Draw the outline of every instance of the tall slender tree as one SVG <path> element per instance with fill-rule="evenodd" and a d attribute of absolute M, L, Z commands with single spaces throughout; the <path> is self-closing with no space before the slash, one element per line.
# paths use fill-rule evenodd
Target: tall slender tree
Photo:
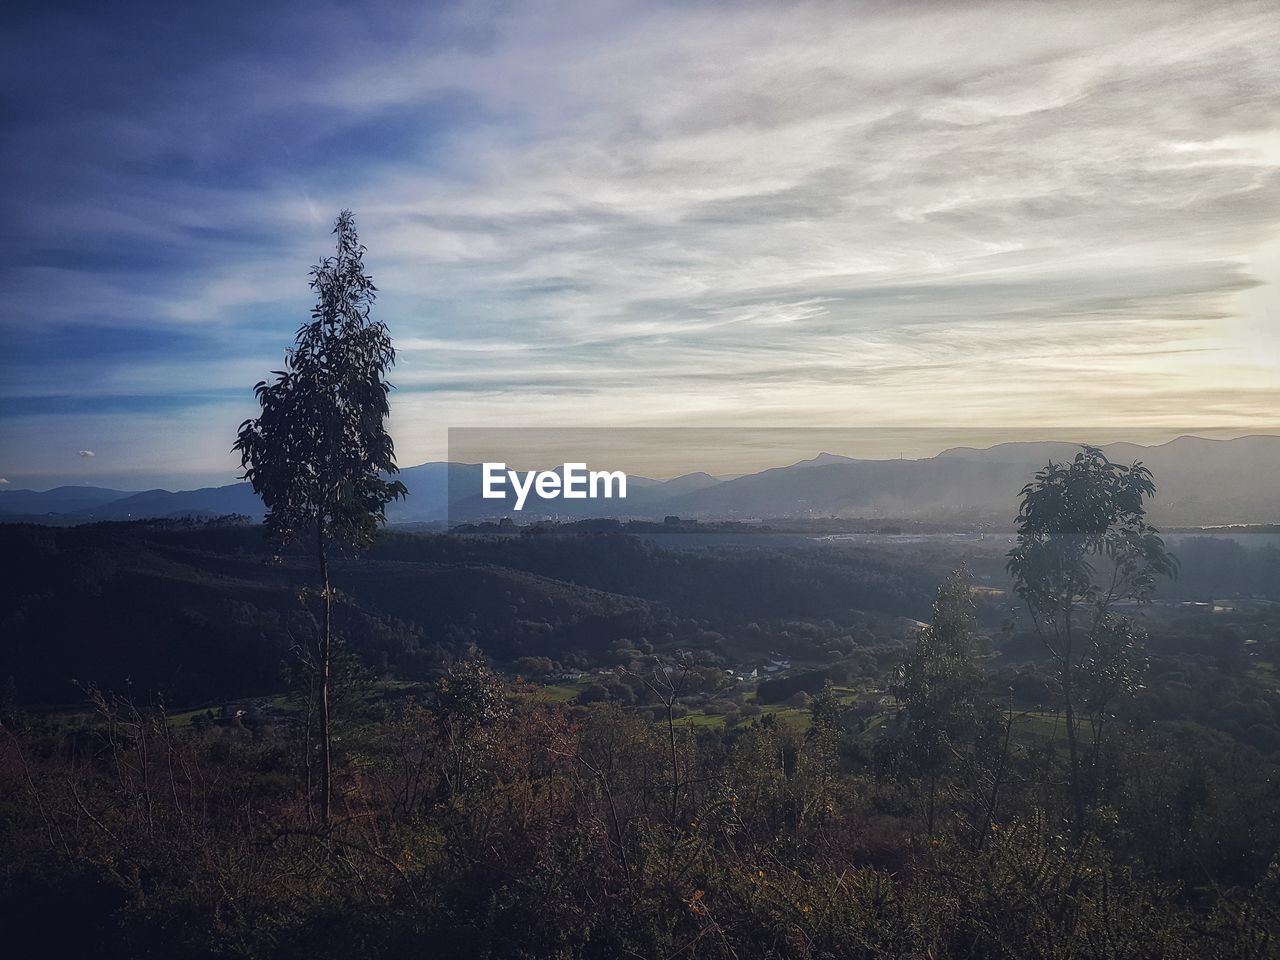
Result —
<path fill-rule="evenodd" d="M 1140 463 L 1128 466 L 1110 461 L 1100 448 L 1085 445 L 1070 463 L 1049 463 L 1022 489 L 1016 544 L 1006 563 L 1017 593 L 1031 614 L 1033 628 L 1056 664 L 1068 743 L 1074 833 L 1082 834 L 1085 815 L 1084 759 L 1080 743 L 1078 709 L 1091 692 L 1106 688 L 1109 703 L 1122 688 L 1131 687 L 1135 660 L 1131 632 L 1117 629 L 1113 612 L 1118 601 L 1148 601 L 1159 577 L 1176 575 L 1177 563 L 1145 516 L 1145 502 L 1156 493 L 1152 472 Z"/>
<path fill-rule="evenodd" d="M 274 539 L 284 543 L 306 534 L 313 536 L 321 586 L 324 625 L 317 644 L 318 707 L 321 759 L 320 811 L 323 824 L 330 820 L 333 785 L 329 700 L 334 644 L 333 599 L 327 550 L 334 541 L 357 549 L 368 545 L 385 517 L 386 504 L 408 493 L 402 483 L 384 478 L 397 472 L 393 443 L 384 425 L 389 412 L 387 372 L 395 363 L 395 353 L 386 325 L 370 316 L 377 291 L 362 262 L 366 249 L 359 241 L 352 212 L 343 209 L 335 224 L 336 252 L 312 268 L 309 282 L 318 299 L 309 319 L 298 328 L 294 346 L 286 351 L 285 370 L 273 371 L 275 380 L 258 382 L 254 391 L 261 407 L 260 415 L 241 424 L 233 450 L 240 452 L 244 474 L 267 507 L 265 522 Z"/>

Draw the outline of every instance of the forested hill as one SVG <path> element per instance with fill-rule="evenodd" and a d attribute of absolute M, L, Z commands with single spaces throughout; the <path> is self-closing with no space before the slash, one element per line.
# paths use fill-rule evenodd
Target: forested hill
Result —
<path fill-rule="evenodd" d="M 625 535 L 531 536 L 490 539 L 386 534 L 368 555 L 334 562 L 340 628 L 355 653 L 369 668 L 400 678 L 425 678 L 444 658 L 473 643 L 502 662 L 535 655 L 584 666 L 610 662 L 613 650 L 696 648 L 723 662 L 760 654 L 785 641 L 798 651 L 820 654 L 899 633 L 897 621 L 925 616 L 941 565 L 889 559 L 861 551 L 779 551 L 668 552 Z M 82 698 L 74 682 L 162 693 L 175 704 L 281 690 L 296 639 L 315 630 L 303 591 L 315 581 L 314 562 L 302 553 L 275 558 L 258 527 L 195 528 L 137 523 L 59 528 L 0 524 L 0 662 L 27 703 L 70 702 Z M 792 619 L 832 623 L 806 637 L 777 626 Z"/>

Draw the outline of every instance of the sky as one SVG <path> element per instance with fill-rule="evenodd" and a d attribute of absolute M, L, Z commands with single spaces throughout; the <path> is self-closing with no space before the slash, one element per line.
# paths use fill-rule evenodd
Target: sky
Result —
<path fill-rule="evenodd" d="M 959 427 L 1023 436 L 1062 427 L 1149 442 L 1185 433 L 1280 433 L 1280 18 L 1273 3 L 679 3 L 587 1 L 568 3 L 9 3 L 0 9 L 0 339 L 0 477 L 10 489 L 72 483 L 138 489 L 232 482 L 238 471 L 230 450 L 238 423 L 255 413 L 252 386 L 273 371 L 311 305 L 308 268 L 327 253 L 336 212 L 352 208 L 398 354 L 390 425 L 402 466 L 444 457 L 447 427 Z"/>

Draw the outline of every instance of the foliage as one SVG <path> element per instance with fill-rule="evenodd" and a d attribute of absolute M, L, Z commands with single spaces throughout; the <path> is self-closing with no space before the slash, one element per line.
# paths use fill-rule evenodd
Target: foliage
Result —
<path fill-rule="evenodd" d="M 826 750 L 834 726 L 807 737 L 761 719 L 730 732 L 680 735 L 673 755 L 666 730 L 610 703 L 577 713 L 527 697 L 517 688 L 469 729 L 486 733 L 458 780 L 445 709 L 406 699 L 389 703 L 346 731 L 334 822 L 329 832 L 311 830 L 290 754 L 299 731 L 285 726 L 264 734 L 227 724 L 199 731 L 166 723 L 162 710 L 95 693 L 96 720 L 63 726 L 33 720 L 0 736 L 0 927 L 11 947 L 31 956 L 91 948 L 96 956 L 310 957 L 503 956 L 907 957 L 1106 958 L 1276 957 L 1280 924 L 1274 904 L 1280 824 L 1275 768 L 1251 753 L 1206 752 L 1201 773 L 1188 778 L 1195 747 L 1172 739 L 1131 742 L 1114 798 L 1113 827 L 1078 844 L 1061 834 L 1038 784 L 1048 782 L 1025 755 L 1016 759 L 999 815 L 977 839 L 963 811 L 943 812 L 932 835 L 918 837 L 910 811 L 898 809 L 901 781 L 869 776 L 848 751 Z M 458 689 L 491 689 L 480 663 L 453 672 Z M 1249 857 L 1224 859 L 1240 828 L 1247 829 Z M 49 923 L 48 902 L 76 922 Z M 678 786 L 677 819 L 668 803 Z"/>
<path fill-rule="evenodd" d="M 973 656 L 974 606 L 969 575 L 961 569 L 950 575 L 939 588 L 931 624 L 921 630 L 914 646 L 902 661 L 891 689 L 900 702 L 899 727 L 905 740 L 904 751 L 920 769 L 931 771 L 945 765 L 955 742 L 975 723 L 982 693 L 982 677 Z"/>
<path fill-rule="evenodd" d="M 1070 464 L 1049 463 L 1022 489 L 1020 510 L 1016 521 L 1017 543 L 1007 559 L 1017 592 L 1040 622 L 1064 632 L 1075 608 L 1082 603 L 1106 609 L 1120 599 L 1144 600 L 1150 597 L 1158 577 L 1176 574 L 1177 560 L 1165 550 L 1163 540 L 1145 518 L 1145 500 L 1156 493 L 1152 473 L 1140 463 L 1127 466 L 1110 461 L 1099 448 L 1085 446 Z M 1109 569 L 1097 570 L 1097 561 L 1105 561 Z"/>
<path fill-rule="evenodd" d="M 382 479 L 381 474 L 397 472 L 393 443 L 383 424 L 389 410 L 386 371 L 395 363 L 395 352 L 385 325 L 370 315 L 377 291 L 363 264 L 364 246 L 359 243 L 352 212 L 343 210 L 335 224 L 336 253 L 312 268 L 310 283 L 318 298 L 309 321 L 298 328 L 294 347 L 287 352 L 284 370 L 276 371 L 274 382 L 258 382 L 254 392 L 262 408 L 259 417 L 242 423 L 234 448 L 241 456 L 246 476 L 267 507 L 266 525 L 285 541 L 316 524 L 345 542 L 358 546 L 368 544 L 390 501 L 407 493 L 402 483 Z"/>
<path fill-rule="evenodd" d="M 1156 493 L 1152 473 L 1138 462 L 1129 467 L 1110 461 L 1099 448 L 1085 445 L 1070 464 L 1049 463 L 1023 489 L 1016 525 L 1017 543 L 1007 556 L 1015 591 L 1030 612 L 1037 636 L 1057 664 L 1069 751 L 1073 824 L 1078 837 L 1084 828 L 1086 798 L 1085 769 L 1094 767 L 1108 704 L 1117 696 L 1138 686 L 1137 632 L 1111 616 L 1116 602 L 1149 600 L 1159 576 L 1174 576 L 1178 564 L 1145 516 L 1145 501 Z M 1093 755 L 1086 759 L 1079 744 L 1077 707 L 1093 707 L 1090 719 L 1095 731 Z"/>

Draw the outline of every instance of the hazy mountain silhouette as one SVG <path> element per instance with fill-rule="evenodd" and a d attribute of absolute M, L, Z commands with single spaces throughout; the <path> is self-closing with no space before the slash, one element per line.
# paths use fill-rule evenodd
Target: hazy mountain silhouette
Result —
<path fill-rule="evenodd" d="M 19 490 L 0 490 L 0 514 L 29 514 L 36 515 L 48 513 L 60 514 L 88 510 L 130 496 L 130 492 L 90 486 L 62 486 L 45 491 Z"/>
<path fill-rule="evenodd" d="M 77 511 L 76 516 L 84 520 L 119 520 L 156 517 L 199 516 L 215 516 L 233 514 L 242 514 L 256 518 L 263 514 L 263 505 L 247 482 L 230 485 L 175 492 L 157 489 L 127 495 L 112 502 Z"/>
<path fill-rule="evenodd" d="M 661 518 L 670 514 L 705 519 L 816 517 L 900 518 L 1003 523 L 1012 519 L 1019 490 L 1047 461 L 1069 459 L 1078 452 L 1078 444 L 1046 441 L 1006 443 L 983 449 L 959 447 L 919 460 L 859 460 L 827 453 L 796 463 L 725 480 L 698 471 L 665 481 L 629 476 L 627 500 L 540 500 L 532 494 L 522 514 L 481 497 L 482 471 L 480 465 L 432 462 L 406 468 L 399 473 L 411 496 L 390 506 L 388 516 L 391 523 L 477 520 L 507 515 L 530 521 L 544 516 Z M 1102 447 L 1110 458 L 1124 463 L 1142 461 L 1154 472 L 1159 492 L 1151 510 L 1154 520 L 1164 524 L 1280 523 L 1280 436 L 1250 436 L 1225 441 L 1187 436 L 1154 447 L 1122 442 Z M 150 517 L 205 516 L 238 513 L 259 519 L 264 509 L 246 482 L 198 490 L 129 492 L 90 487 L 61 487 L 47 491 L 0 491 L 0 516 L 63 523 Z"/>

